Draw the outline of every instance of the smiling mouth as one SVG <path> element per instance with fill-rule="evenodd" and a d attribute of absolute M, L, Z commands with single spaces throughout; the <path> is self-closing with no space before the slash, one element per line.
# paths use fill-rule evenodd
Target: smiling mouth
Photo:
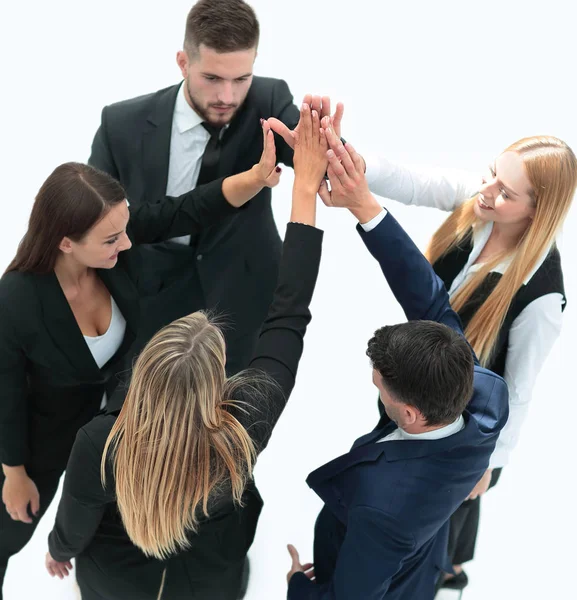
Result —
<path fill-rule="evenodd" d="M 480 207 L 484 210 L 494 210 L 493 207 L 490 206 L 485 203 L 483 199 L 483 195 L 479 193 L 478 198 L 478 202 Z"/>

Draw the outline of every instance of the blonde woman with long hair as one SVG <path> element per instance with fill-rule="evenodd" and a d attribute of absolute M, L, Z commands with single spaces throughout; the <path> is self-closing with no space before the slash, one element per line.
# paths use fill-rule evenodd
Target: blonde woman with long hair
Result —
<path fill-rule="evenodd" d="M 266 445 L 292 390 L 303 346 L 303 338 L 311 317 L 309 309 L 320 263 L 322 232 L 315 228 L 316 194 L 327 168 L 327 146 L 318 113 L 305 104 L 301 110 L 300 135 L 294 154 L 295 175 L 291 219 L 287 227 L 278 285 L 248 371 L 227 379 L 225 372 L 225 344 L 221 329 L 205 313 L 194 313 L 172 323 L 153 336 L 136 362 L 127 396 L 120 413 L 98 417 L 79 431 L 68 465 L 63 494 L 49 544 L 51 558 L 63 565 L 75 556 L 78 583 L 84 600 L 172 599 L 237 600 L 243 565 L 254 536 L 262 501 L 252 479 L 255 461 Z M 266 121 L 263 125 L 268 143 L 274 143 Z"/>
<path fill-rule="evenodd" d="M 433 236 L 426 254 L 449 291 L 453 307 L 461 318 L 466 334 L 482 365 L 503 376 L 509 386 L 510 400 L 509 420 L 499 439 L 488 470 L 469 497 L 452 518 L 449 551 L 457 576 L 448 576 L 443 586 L 461 590 L 468 581 L 461 564 L 473 559 L 480 512 L 480 497 L 495 484 L 518 439 L 536 378 L 561 329 L 562 315 L 566 302 L 560 256 L 555 240 L 570 207 L 577 183 L 577 159 L 566 143 L 552 136 L 535 136 L 522 139 L 509 146 L 489 167 L 486 176 L 482 180 L 465 172 L 453 170 L 415 171 L 380 158 L 366 158 L 366 175 L 372 192 L 411 205 L 434 207 L 453 212 Z"/>

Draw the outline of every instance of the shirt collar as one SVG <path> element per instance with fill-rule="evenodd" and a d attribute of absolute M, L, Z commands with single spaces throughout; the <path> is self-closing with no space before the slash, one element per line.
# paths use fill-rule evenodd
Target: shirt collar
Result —
<path fill-rule="evenodd" d="M 201 125 L 203 120 L 190 106 L 187 101 L 185 95 L 185 91 L 184 80 L 177 95 L 174 111 L 174 123 L 179 133 L 183 133 Z"/>
<path fill-rule="evenodd" d="M 417 434 L 410 434 L 400 428 L 398 429 L 402 439 L 413 440 L 435 440 L 448 437 L 462 430 L 465 426 L 465 422 L 463 417 L 461 414 L 453 423 L 437 429 Z"/>

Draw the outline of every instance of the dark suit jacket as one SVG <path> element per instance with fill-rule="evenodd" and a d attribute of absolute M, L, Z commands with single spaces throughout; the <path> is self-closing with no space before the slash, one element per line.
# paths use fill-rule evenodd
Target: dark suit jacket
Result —
<path fill-rule="evenodd" d="M 253 201 L 231 218 L 203 232 L 195 248 L 171 242 L 155 247 L 142 249 L 147 294 L 158 297 L 150 302 L 151 307 L 143 323 L 149 337 L 159 327 L 185 314 L 203 308 L 215 309 L 227 315 L 234 327 L 227 331 L 228 358 L 227 367 L 232 373 L 245 367 L 250 359 L 258 331 L 265 317 L 277 279 L 281 248 L 281 243 L 271 209 L 271 190 L 265 187 Z M 104 107 L 101 125 L 95 136 L 89 163 L 117 178 L 125 188 L 132 205 L 164 202 L 168 176 L 171 132 L 174 107 L 180 84 L 150 94 Z M 244 172 L 259 162 L 263 147 L 260 119 L 275 116 L 293 129 L 300 119 L 287 83 L 281 80 L 255 77 L 245 101 L 223 136 L 223 147 L 218 174 L 223 177 Z M 277 160 L 292 167 L 292 150 L 276 135 Z"/>
<path fill-rule="evenodd" d="M 441 440 L 404 440 L 376 443 L 397 427 L 385 416 L 375 431 L 358 439 L 349 452 L 321 467 L 309 475 L 307 482 L 325 503 L 316 524 L 314 548 L 316 583 L 312 583 L 302 573 L 291 577 L 288 596 L 290 600 L 334 599 L 377 600 L 432 600 L 440 567 L 450 568 L 446 560 L 446 548 L 448 519 L 469 493 L 486 470 L 498 436 L 508 417 L 508 397 L 506 385 L 500 377 L 476 365 L 474 377 L 474 394 L 464 414 L 466 425 L 462 431 Z M 390 287 L 410 320 L 420 319 L 438 321 L 462 333 L 459 318 L 451 309 L 447 292 L 427 261 L 390 213 L 373 232 L 366 233 L 358 228 L 369 250 L 378 261 Z"/>
<path fill-rule="evenodd" d="M 0 462 L 9 466 L 24 465 L 33 472 L 64 468 L 77 431 L 97 413 L 104 391 L 111 395 L 117 383 L 117 374 L 131 367 L 131 348 L 139 327 L 140 319 L 138 284 L 139 269 L 138 258 L 132 249 L 119 254 L 118 265 L 111 269 L 97 269 L 98 273 L 118 305 L 126 321 L 126 332 L 120 348 L 102 369 L 97 367 L 54 272 L 43 274 L 13 271 L 5 274 L 0 280 Z M 161 204 L 130 207 L 129 235 L 134 243 L 151 242 L 200 230 L 235 212 L 222 195 L 222 181 L 218 180 L 177 199 L 172 198 Z"/>
<path fill-rule="evenodd" d="M 164 562 L 148 559 L 130 541 L 119 518 L 114 496 L 114 480 L 110 463 L 106 491 L 101 487 L 100 466 L 105 443 L 117 415 L 98 416 L 79 431 L 67 468 L 62 498 L 58 510 L 55 526 L 49 538 L 50 553 L 60 562 L 76 556 L 77 576 L 81 588 L 86 585 L 103 597 L 111 599 L 157 599 L 163 569 L 167 567 L 164 599 L 211 600 L 237 600 L 243 561 L 253 540 L 262 502 L 256 489 L 252 483 L 244 494 L 244 508 L 240 509 L 234 505 L 230 493 L 222 494 L 213 501 L 208 520 L 204 519 L 197 535 L 190 535 L 190 549 Z M 229 408 L 250 434 L 259 453 L 264 449 L 292 390 L 303 346 L 303 338 L 310 319 L 309 307 L 317 276 L 320 261 L 322 232 L 315 228 L 297 224 L 288 224 L 277 289 L 250 365 L 254 369 L 263 371 L 276 382 L 278 386 L 271 386 L 264 405 L 251 390 L 241 391 L 239 399 L 245 403 L 246 412 L 234 407 Z"/>

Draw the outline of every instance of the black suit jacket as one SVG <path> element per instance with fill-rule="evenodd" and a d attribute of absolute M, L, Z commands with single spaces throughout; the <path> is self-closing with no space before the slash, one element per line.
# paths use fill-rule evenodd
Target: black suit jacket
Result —
<path fill-rule="evenodd" d="M 126 332 L 120 348 L 101 370 L 95 362 L 54 272 L 43 274 L 13 271 L 5 274 L 0 280 L 0 462 L 10 466 L 25 465 L 31 473 L 64 468 L 77 431 L 97 413 L 105 390 L 110 397 L 118 382 L 117 374 L 121 374 L 131 366 L 133 347 L 140 323 L 139 289 L 140 259 L 133 249 L 120 253 L 117 265 L 111 269 L 97 269 L 98 274 L 117 303 L 126 321 Z M 131 207 L 128 234 L 134 243 L 153 242 L 177 235 L 197 232 L 236 211 L 222 195 L 222 180 L 217 180 L 176 199 L 172 197 L 162 204 Z"/>
<path fill-rule="evenodd" d="M 148 337 L 161 326 L 180 316 L 202 308 L 214 309 L 227 316 L 231 326 L 227 332 L 228 360 L 227 367 L 233 372 L 245 367 L 250 358 L 259 329 L 265 317 L 277 279 L 281 248 L 281 243 L 271 210 L 271 189 L 265 188 L 241 211 L 229 219 L 204 231 L 195 247 L 169 242 L 155 247 L 141 248 L 145 272 L 144 282 L 147 295 L 158 297 L 152 300 L 143 327 Z M 180 83 L 157 92 L 108 106 L 103 109 L 101 125 L 95 136 L 89 163 L 118 179 L 125 188 L 131 205 L 164 202 L 168 176 L 172 121 L 175 103 Z M 255 76 L 246 99 L 224 134 L 219 175 L 224 177 L 247 171 L 259 161 L 263 148 L 261 118 L 277 117 L 292 129 L 298 124 L 299 114 L 285 81 Z M 292 167 L 292 150 L 276 135 L 277 160 Z"/>
<path fill-rule="evenodd" d="M 79 431 L 68 465 L 61 499 L 54 528 L 49 538 L 50 554 L 60 562 L 76 556 L 77 575 L 80 586 L 86 585 L 103 597 L 122 600 L 135 597 L 140 600 L 157 598 L 163 570 L 166 566 L 166 592 L 162 597 L 171 600 L 182 599 L 193 600 L 236 600 L 243 561 L 253 540 L 262 502 L 253 483 L 249 486 L 243 497 L 245 506 L 241 509 L 235 506 L 229 493 L 222 494 L 214 500 L 209 519 L 202 522 L 198 534 L 190 536 L 190 549 L 164 562 L 149 559 L 131 543 L 121 523 L 114 497 L 113 473 L 109 463 L 107 488 L 103 490 L 100 477 L 100 467 L 104 446 L 115 420 L 116 415 L 105 415 L 96 418 Z M 244 409 L 230 408 L 254 440 L 258 453 L 265 448 L 292 390 L 303 347 L 303 338 L 310 319 L 309 306 L 315 285 L 320 261 L 322 234 L 318 229 L 298 224 L 288 224 L 278 286 L 250 366 L 267 374 L 279 385 L 271 387 L 264 406 L 249 389 L 238 397 L 244 404 Z"/>

